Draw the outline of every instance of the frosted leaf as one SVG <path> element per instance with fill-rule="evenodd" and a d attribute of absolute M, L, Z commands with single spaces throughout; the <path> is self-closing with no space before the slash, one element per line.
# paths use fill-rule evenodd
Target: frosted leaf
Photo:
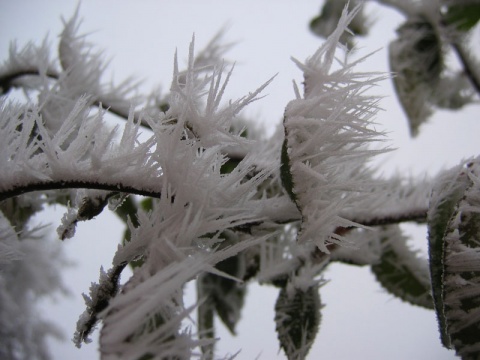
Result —
<path fill-rule="evenodd" d="M 305 359 L 316 336 L 321 317 L 320 311 L 321 306 L 318 288 L 314 286 L 304 290 L 295 288 L 291 292 L 286 288 L 282 288 L 277 299 L 275 306 L 275 316 L 276 328 L 281 347 L 283 348 L 289 360 L 297 360 Z"/>
<path fill-rule="evenodd" d="M 469 161 L 464 171 L 468 177 L 469 184 L 465 189 L 462 197 L 458 200 L 444 235 L 443 280 L 442 297 L 446 328 L 451 344 L 462 358 L 469 359 L 479 358 L 480 350 L 479 344 L 480 332 L 480 304 L 479 300 L 480 290 L 480 182 L 479 176 L 480 172 L 479 158 Z"/>

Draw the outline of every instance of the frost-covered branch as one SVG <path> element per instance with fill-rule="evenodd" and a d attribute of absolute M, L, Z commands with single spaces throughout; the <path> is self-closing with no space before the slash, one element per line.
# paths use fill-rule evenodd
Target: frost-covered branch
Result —
<path fill-rule="evenodd" d="M 323 271 L 334 261 L 371 267 L 382 286 L 394 295 L 413 304 L 432 309 L 431 290 L 437 310 L 441 308 L 441 329 L 448 323 L 453 343 L 461 341 L 464 328 L 477 325 L 478 303 L 472 300 L 470 309 L 475 318 L 466 320 L 458 303 L 478 293 L 475 261 L 478 257 L 478 160 L 456 169 L 456 174 L 418 181 L 396 176 L 384 180 L 369 164 L 370 158 L 390 149 L 371 145 L 384 141 L 387 134 L 377 131 L 374 120 L 381 98 L 370 94 L 372 87 L 389 75 L 377 72 L 359 72 L 356 67 L 369 57 L 353 58 L 356 54 L 339 45 L 361 9 L 352 3 L 352 12 L 336 3 L 329 9 L 339 17 L 339 25 L 327 24 L 332 31 L 326 42 L 306 61 L 293 60 L 303 73 L 303 90 L 294 85 L 295 97 L 286 107 L 280 130 L 268 139 L 261 138 L 239 116 L 250 103 L 260 99 L 271 78 L 240 99 L 225 101 L 224 97 L 234 68 L 220 58 L 227 48 L 218 35 L 195 57 L 194 38 L 189 47 L 186 69 L 182 71 L 175 53 L 172 82 L 167 97 L 152 95 L 145 100 L 136 96 L 137 83 L 127 81 L 119 86 L 107 85 L 100 80 L 106 66 L 101 57 L 79 32 L 78 10 L 64 25 L 58 51 L 58 64 L 50 59 L 46 42 L 38 48 L 30 44 L 18 52 L 13 45 L 10 56 L 0 69 L 0 123 L 0 199 L 5 217 L 0 219 L 0 287 L 7 289 L 0 296 L 8 306 L 15 306 L 7 285 L 22 271 L 12 272 L 16 265 L 32 270 L 25 262 L 29 218 L 46 203 L 60 203 L 68 208 L 57 232 L 61 239 L 73 236 L 76 223 L 98 216 L 107 206 L 115 212 L 129 195 L 144 195 L 150 199 L 129 202 L 119 214 L 128 228 L 107 272 L 101 271 L 99 283 L 91 286 L 89 295 L 84 295 L 87 311 L 80 317 L 74 337 L 76 346 L 86 342 L 99 320 L 102 324 L 100 347 L 103 360 L 163 358 L 161 359 L 214 358 L 213 323 L 216 314 L 233 333 L 243 306 L 246 282 L 254 279 L 280 288 L 275 319 L 281 346 L 290 359 L 304 359 L 313 343 L 321 317 L 320 286 L 324 284 Z M 413 17 L 423 5 L 414 1 L 388 1 L 410 15 L 392 48 L 400 54 L 398 68 L 407 76 L 413 64 L 418 65 L 413 81 L 405 80 L 404 85 L 416 85 L 417 77 L 427 81 L 430 75 L 444 87 L 450 77 L 440 78 L 441 49 L 433 26 L 421 16 Z M 432 237 L 431 282 L 425 259 L 409 248 L 398 223 L 428 221 Z M 199 303 L 187 308 L 183 301 L 185 283 L 197 280 Z M 7 92 L 15 85 L 25 90 L 24 104 L 9 102 Z M 195 307 L 199 307 L 198 335 L 184 326 Z M 108 111 L 127 119 L 112 130 L 104 120 Z M 430 100 L 448 104 L 453 99 L 431 86 Z M 129 263 L 135 268 L 132 276 L 121 286 L 119 280 L 121 272 Z M 19 221 L 8 223 L 7 218 L 21 216 L 9 207 L 28 207 Z M 436 58 L 416 46 L 425 42 L 433 46 Z M 40 291 L 27 275 L 22 283 Z M 445 177 L 451 182 L 460 179 L 461 186 L 445 185 Z M 464 78 L 455 78 L 459 82 L 450 91 L 461 88 Z M 147 104 L 140 112 L 136 100 Z M 51 193 L 69 188 L 56 198 Z M 2 330 L 1 342 L 11 329 Z M 14 287 L 21 300 L 26 295 Z M 460 243 L 468 236 L 468 246 Z"/>
<path fill-rule="evenodd" d="M 153 190 L 151 191 L 147 189 L 137 188 L 116 182 L 114 183 L 102 183 L 85 180 L 85 181 L 80 180 L 76 181 L 60 180 L 58 181 L 41 182 L 41 181 L 29 183 L 19 186 L 15 186 L 8 190 L 2 191 L 0 194 L 0 201 L 16 196 L 31 192 L 52 190 L 73 189 L 90 189 L 103 190 L 113 192 L 122 192 L 131 194 L 157 198 L 161 198 L 161 193 Z"/>
<path fill-rule="evenodd" d="M 83 294 L 87 309 L 80 317 L 73 340 L 76 346 L 80 347 L 82 342 L 88 343 L 91 341 L 88 337 L 91 333 L 98 322 L 98 317 L 100 313 L 108 307 L 110 301 L 117 293 L 119 289 L 119 282 L 121 274 L 128 263 L 124 263 L 114 267 L 107 272 L 104 271 L 102 267 L 100 270 L 100 279 L 98 284 L 92 283 L 90 290 L 90 296 Z"/>

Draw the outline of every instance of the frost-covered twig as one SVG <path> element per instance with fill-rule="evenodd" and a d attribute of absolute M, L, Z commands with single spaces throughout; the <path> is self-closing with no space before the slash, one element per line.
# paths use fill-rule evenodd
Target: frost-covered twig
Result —
<path fill-rule="evenodd" d="M 73 338 L 73 341 L 77 347 L 80 347 L 82 342 L 88 343 L 92 340 L 88 338 L 98 321 L 98 314 L 107 308 L 111 299 L 116 295 L 119 289 L 119 283 L 120 275 L 128 263 L 123 263 L 112 268 L 107 273 L 101 267 L 100 271 L 100 278 L 98 284 L 92 283 L 89 296 L 83 294 L 87 309 L 85 311 L 80 317 L 77 323 L 77 328 Z"/>

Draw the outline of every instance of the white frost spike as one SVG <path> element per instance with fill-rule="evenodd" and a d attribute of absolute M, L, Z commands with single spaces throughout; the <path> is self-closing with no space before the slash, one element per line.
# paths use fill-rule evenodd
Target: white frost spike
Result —
<path fill-rule="evenodd" d="M 102 80 L 102 74 L 104 74 L 108 63 L 104 61 L 102 52 L 97 51 L 86 39 L 86 35 L 80 35 L 79 30 L 81 22 L 79 15 L 79 8 L 78 6 L 72 18 L 67 21 L 63 20 L 64 24 L 64 29 L 60 37 L 59 50 L 59 58 L 63 71 L 62 75 L 59 80 L 59 95 L 64 102 L 66 98 L 73 99 L 86 93 L 91 96 L 92 103 L 103 104 L 110 109 L 110 111 L 123 117 L 127 117 L 129 112 L 130 105 L 133 103 L 137 104 L 141 102 L 140 97 L 135 94 L 138 83 L 134 82 L 129 78 L 117 86 L 111 84 L 105 84 Z"/>
<path fill-rule="evenodd" d="M 197 67 L 194 57 L 194 39 L 191 41 L 189 51 L 188 67 L 186 71 L 179 72 L 177 59 L 175 55 L 173 78 L 169 103 L 170 107 L 167 113 L 169 119 L 173 118 L 185 126 L 188 136 L 201 142 L 202 146 L 209 147 L 221 145 L 222 147 L 239 146 L 246 148 L 250 144 L 247 140 L 230 132 L 234 117 L 247 105 L 259 99 L 259 95 L 273 79 L 269 80 L 253 92 L 237 100 L 229 102 L 226 106 L 220 106 L 227 85 L 233 70 L 233 66 L 222 82 L 222 77 L 225 71 L 224 65 L 216 65 L 208 76 L 200 78 L 200 74 L 206 69 Z M 201 104 L 200 100 L 206 95 L 206 105 Z"/>
<path fill-rule="evenodd" d="M 337 227 L 347 227 L 358 225 L 340 216 L 365 200 L 372 185 L 372 171 L 367 168 L 365 163 L 372 156 L 385 150 L 369 150 L 367 144 L 379 140 L 381 134 L 372 128 L 372 119 L 378 109 L 378 97 L 364 95 L 367 89 L 386 77 L 378 73 L 354 73 L 353 68 L 365 58 L 350 62 L 347 53 L 344 60 L 339 62 L 339 69 L 334 70 L 333 65 L 340 37 L 346 29 L 348 24 L 359 10 L 358 6 L 349 15 L 345 9 L 338 26 L 322 47 L 310 58 L 304 64 L 294 60 L 303 72 L 305 80 L 304 98 L 299 98 L 290 102 L 286 108 L 284 122 L 287 150 L 293 187 L 293 196 L 298 207 L 302 214 L 303 221 L 299 237 L 300 242 L 315 242 L 319 249 L 328 253 L 327 244 L 347 244 L 345 239 L 334 233 Z"/>

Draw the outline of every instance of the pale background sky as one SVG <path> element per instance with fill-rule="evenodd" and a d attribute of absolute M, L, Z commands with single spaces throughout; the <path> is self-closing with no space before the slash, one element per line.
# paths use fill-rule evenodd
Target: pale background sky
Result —
<path fill-rule="evenodd" d="M 84 20 L 81 29 L 111 60 L 110 69 L 118 81 L 132 75 L 146 80 L 142 89 L 146 91 L 159 84 L 168 89 L 171 79 L 174 50 L 178 49 L 180 62 L 187 58 L 189 42 L 195 32 L 198 50 L 224 25 L 230 25 L 225 40 L 239 42 L 225 57 L 237 63 L 226 98 L 235 99 L 253 90 L 275 74 L 280 73 L 266 91 L 268 96 L 247 109 L 245 114 L 258 120 L 270 132 L 281 119 L 285 105 L 293 98 L 292 79 L 302 82 L 301 75 L 289 56 L 303 60 L 317 49 L 323 41 L 309 32 L 307 23 L 320 11 L 321 0 L 230 1 L 222 0 L 157 1 L 89 0 L 82 3 L 80 13 Z M 331 281 L 319 291 L 324 305 L 322 322 L 316 342 L 309 355 L 309 359 L 454 359 L 454 353 L 441 347 L 434 312 L 408 305 L 387 294 L 375 281 L 368 268 L 332 265 L 324 275 Z M 438 112 L 415 140 L 409 137 L 406 121 L 393 93 L 390 81 L 384 81 L 377 92 L 388 97 L 381 102 L 386 111 L 378 116 L 379 128 L 390 131 L 391 145 L 399 150 L 381 159 L 381 167 L 387 175 L 396 171 L 407 176 L 412 175 L 434 174 L 439 170 L 456 164 L 463 158 L 478 154 L 479 106 L 471 106 L 460 113 Z M 55 303 L 46 303 L 43 308 L 49 312 L 49 317 L 64 329 L 67 339 L 65 343 L 51 342 L 53 359 L 96 359 L 96 344 L 85 345 L 79 350 L 70 342 L 78 316 L 84 309 L 81 293 L 87 292 L 91 281 L 97 281 L 100 264 L 109 269 L 113 254 L 123 233 L 122 226 L 113 214 L 105 213 L 92 222 L 80 224 L 76 237 L 61 244 L 69 257 L 77 263 L 76 267 L 64 271 L 65 281 L 73 291 L 70 299 L 58 298 Z M 219 355 L 243 349 L 237 359 L 284 359 L 283 351 L 279 353 L 273 319 L 273 310 L 277 289 L 253 284 L 249 288 L 249 295 L 237 330 L 238 336 L 233 338 L 218 324 L 219 335 L 223 338 L 217 347 Z M 0 61 L 7 57 L 9 41 L 16 38 L 20 45 L 30 40 L 40 42 L 48 31 L 52 49 L 56 48 L 61 26 L 60 16 L 67 18 L 74 12 L 77 1 L 0 0 Z M 364 65 L 367 70 L 388 71 L 386 45 L 395 37 L 394 30 L 402 19 L 397 13 L 373 3 L 368 5 L 368 12 L 376 22 L 369 36 L 358 44 L 363 54 L 382 48 Z M 407 229 L 414 237 L 412 243 L 415 248 L 426 249 L 426 230 L 408 224 Z M 63 209 L 49 210 L 39 221 L 53 223 L 52 230 L 59 223 Z"/>

